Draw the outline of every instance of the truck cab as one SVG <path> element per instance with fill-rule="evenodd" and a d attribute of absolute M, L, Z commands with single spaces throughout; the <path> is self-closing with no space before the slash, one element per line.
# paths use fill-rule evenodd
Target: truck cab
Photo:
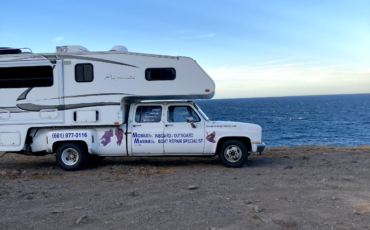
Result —
<path fill-rule="evenodd" d="M 262 152 L 266 146 L 262 141 L 262 134 L 261 127 L 254 124 L 234 122 L 214 121 L 210 120 L 197 104 L 191 101 L 152 101 L 146 102 L 132 103 L 129 107 L 124 124 L 118 126 L 73 130 L 77 135 L 72 134 L 72 138 L 68 139 L 68 130 L 51 130 L 45 134 L 49 137 L 48 152 L 57 152 L 57 162 L 64 170 L 74 170 L 82 167 L 91 158 L 110 156 L 211 156 L 218 155 L 221 162 L 228 167 L 241 167 L 246 161 L 250 152 Z M 75 149 L 67 143 L 79 146 Z M 75 159 L 85 159 L 83 163 Z M 65 152 L 67 148 L 71 154 Z"/>

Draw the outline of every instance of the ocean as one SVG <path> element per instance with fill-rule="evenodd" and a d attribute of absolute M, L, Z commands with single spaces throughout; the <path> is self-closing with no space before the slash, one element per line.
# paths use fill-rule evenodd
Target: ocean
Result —
<path fill-rule="evenodd" d="M 195 101 L 210 119 L 217 121 L 232 121 L 259 124 L 262 128 L 262 133 L 263 141 L 269 146 L 282 146 L 313 145 L 356 146 L 366 144 L 370 144 L 370 94 L 354 94 L 350 95 L 339 95 L 305 96 L 279 97 L 259 98 L 223 99 L 199 100 Z"/>

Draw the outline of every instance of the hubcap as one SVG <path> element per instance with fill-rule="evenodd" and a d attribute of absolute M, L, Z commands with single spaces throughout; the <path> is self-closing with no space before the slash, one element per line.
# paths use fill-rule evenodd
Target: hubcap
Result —
<path fill-rule="evenodd" d="M 242 155 L 242 151 L 241 150 L 238 146 L 234 145 L 230 145 L 225 149 L 224 154 L 225 158 L 230 162 L 237 162 L 241 159 Z"/>
<path fill-rule="evenodd" d="M 69 166 L 76 164 L 79 158 L 79 154 L 78 153 L 75 149 L 71 148 L 67 148 L 62 152 L 61 156 L 63 163 Z"/>

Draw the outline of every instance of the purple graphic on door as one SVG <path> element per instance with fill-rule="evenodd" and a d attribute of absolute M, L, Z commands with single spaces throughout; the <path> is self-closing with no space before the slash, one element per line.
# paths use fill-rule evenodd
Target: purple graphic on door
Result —
<path fill-rule="evenodd" d="M 208 132 L 206 138 L 209 142 L 216 143 L 216 141 L 214 139 L 216 134 L 215 131 L 213 132 L 212 133 L 208 135 Z"/>
<path fill-rule="evenodd" d="M 117 145 L 120 146 L 121 146 L 123 138 L 124 133 L 122 129 L 118 128 L 116 129 L 115 130 L 115 134 L 117 138 Z"/>
<path fill-rule="evenodd" d="M 105 132 L 105 133 L 100 140 L 102 140 L 101 143 L 101 145 L 102 143 L 104 147 L 105 146 L 111 142 L 111 137 L 113 137 L 113 131 L 111 128 L 110 130 Z"/>

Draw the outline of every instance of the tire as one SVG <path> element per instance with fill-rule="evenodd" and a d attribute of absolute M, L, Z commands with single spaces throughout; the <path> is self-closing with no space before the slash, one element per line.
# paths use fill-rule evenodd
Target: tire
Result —
<path fill-rule="evenodd" d="M 84 167 L 87 163 L 89 159 L 89 156 L 84 148 L 80 144 L 71 142 L 66 142 L 61 145 L 57 150 L 56 155 L 56 160 L 58 165 L 63 169 L 67 171 L 73 171 L 78 170 Z"/>
<path fill-rule="evenodd" d="M 246 161 L 248 157 L 248 149 L 243 142 L 233 139 L 235 140 L 228 140 L 221 144 L 218 153 L 220 161 L 227 167 L 241 167 Z"/>

